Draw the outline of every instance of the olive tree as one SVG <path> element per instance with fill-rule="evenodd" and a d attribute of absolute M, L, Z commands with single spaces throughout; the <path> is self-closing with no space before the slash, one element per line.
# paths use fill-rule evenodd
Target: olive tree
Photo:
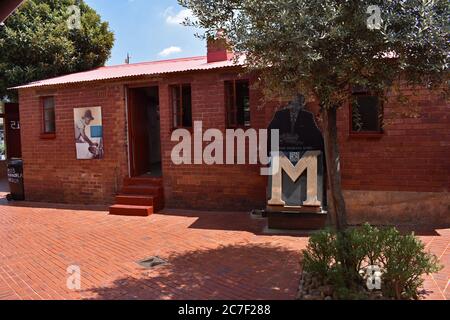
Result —
<path fill-rule="evenodd" d="M 331 205 L 334 213 L 331 220 L 339 230 L 346 227 L 346 208 L 341 186 L 340 155 L 337 136 L 337 110 L 352 99 L 352 87 L 363 87 L 383 97 L 400 80 L 408 85 L 418 85 L 430 88 L 440 86 L 447 76 L 447 62 L 449 51 L 449 41 L 448 26 L 450 6 L 447 0 L 236 0 L 178 0 L 181 5 L 191 10 L 195 18 L 185 23 L 205 29 L 204 37 L 213 37 L 219 29 L 228 39 L 235 51 L 245 54 L 246 68 L 259 74 L 265 93 L 286 96 L 302 93 L 319 101 L 322 116 Z"/>

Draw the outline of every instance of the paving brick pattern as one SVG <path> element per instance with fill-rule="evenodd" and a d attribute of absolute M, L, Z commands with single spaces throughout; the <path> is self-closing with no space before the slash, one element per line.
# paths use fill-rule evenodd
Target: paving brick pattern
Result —
<path fill-rule="evenodd" d="M 300 250 L 306 247 L 308 236 L 272 236 L 263 234 L 264 221 L 251 219 L 246 213 L 204 213 L 180 211 L 168 211 L 145 218 L 109 216 L 105 209 L 99 210 L 50 206 L 27 203 L 8 205 L 5 200 L 0 200 L 0 299 L 238 299 L 295 299 L 300 273 Z M 425 231 L 421 237 L 429 249 L 440 257 L 446 268 L 438 274 L 426 279 L 425 288 L 429 293 L 428 298 L 437 299 L 450 298 L 448 283 L 450 271 L 449 251 L 450 229 Z M 81 290 L 73 291 L 67 289 L 67 267 L 75 264 L 81 268 Z M 152 256 L 158 256 L 169 263 L 149 270 L 140 266 L 135 262 Z"/>

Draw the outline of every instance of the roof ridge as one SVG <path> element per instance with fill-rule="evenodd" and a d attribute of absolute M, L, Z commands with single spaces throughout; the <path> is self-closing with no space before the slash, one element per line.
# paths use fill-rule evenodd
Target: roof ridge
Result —
<path fill-rule="evenodd" d="M 192 57 L 180 58 L 173 59 L 157 60 L 151 61 L 147 61 L 135 63 L 125 64 L 121 64 L 109 66 L 105 66 L 99 67 L 92 70 L 100 69 L 104 69 L 117 68 L 124 67 L 137 66 L 153 64 L 165 63 L 176 62 L 180 62 L 193 60 L 197 60 L 206 59 L 206 56 L 196 56 Z"/>

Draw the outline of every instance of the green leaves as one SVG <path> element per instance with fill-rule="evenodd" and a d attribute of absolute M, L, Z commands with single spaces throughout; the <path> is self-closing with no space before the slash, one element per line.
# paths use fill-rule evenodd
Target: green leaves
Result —
<path fill-rule="evenodd" d="M 278 95 L 281 91 L 288 95 L 300 91 L 318 97 L 324 107 L 340 106 L 350 95 L 349 87 L 365 85 L 370 91 L 385 92 L 394 81 L 402 76 L 410 83 L 432 86 L 442 83 L 447 71 L 449 46 L 448 23 L 450 16 L 450 3 L 446 0 L 425 1 L 421 0 L 366 0 L 356 1 L 264 0 L 260 1 L 250 0 L 217 1 L 203 0 L 179 0 L 180 4 L 190 8 L 198 19 L 197 25 L 206 28 L 206 35 L 214 35 L 218 28 L 223 28 L 236 51 L 246 53 L 248 69 L 260 71 L 269 94 Z M 380 30 L 368 28 L 367 21 L 369 16 L 367 9 L 374 4 L 380 8 L 382 21 Z M 390 52 L 392 57 L 385 57 Z"/>
<path fill-rule="evenodd" d="M 114 40 L 114 34 L 109 30 L 108 23 L 102 22 L 98 14 L 83 1 L 67 0 L 29 0 L 17 11 L 7 19 L 5 26 L 0 27 L 0 97 L 12 93 L 7 88 L 33 81 L 75 72 L 87 70 L 104 65 L 110 54 Z M 69 15 L 67 11 L 68 6 L 78 3 L 80 7 L 82 30 L 69 30 L 67 22 Z"/>
<path fill-rule="evenodd" d="M 390 230 L 386 235 L 383 255 L 385 260 L 386 272 L 383 277 L 385 285 L 383 289 L 386 295 L 394 297 L 397 299 L 418 299 L 418 289 L 422 286 L 423 282 L 422 275 L 434 273 L 440 271 L 442 267 L 439 265 L 437 257 L 425 251 L 425 247 L 423 243 L 412 234 L 404 236 L 401 236 L 397 230 Z"/>
<path fill-rule="evenodd" d="M 425 251 L 424 244 L 412 234 L 402 236 L 399 231 L 394 228 L 379 229 L 366 224 L 360 227 L 337 233 L 330 230 L 321 231 L 311 236 L 307 249 L 303 251 L 304 270 L 319 277 L 324 281 L 332 284 L 342 299 L 350 298 L 357 295 L 364 282 L 363 276 L 369 266 L 378 266 L 382 272 L 382 284 L 381 288 L 385 298 L 406 299 L 419 299 L 419 290 L 423 283 L 423 275 L 437 272 L 441 270 L 437 257 Z"/>
<path fill-rule="evenodd" d="M 324 231 L 321 231 L 312 235 L 306 250 L 303 253 L 303 261 L 304 269 L 320 277 L 324 280 L 328 279 L 329 274 L 332 270 L 336 255 L 337 255 L 336 240 L 336 235 L 328 229 Z"/>

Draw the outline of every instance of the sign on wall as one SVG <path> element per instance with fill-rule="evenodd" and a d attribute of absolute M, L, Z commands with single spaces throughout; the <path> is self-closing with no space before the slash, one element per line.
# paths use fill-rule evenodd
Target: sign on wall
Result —
<path fill-rule="evenodd" d="M 75 140 L 77 159 L 80 160 L 99 159 L 103 159 L 104 155 L 103 142 L 103 137 L 102 114 L 101 107 L 89 107 L 85 108 L 74 108 L 74 115 Z"/>

